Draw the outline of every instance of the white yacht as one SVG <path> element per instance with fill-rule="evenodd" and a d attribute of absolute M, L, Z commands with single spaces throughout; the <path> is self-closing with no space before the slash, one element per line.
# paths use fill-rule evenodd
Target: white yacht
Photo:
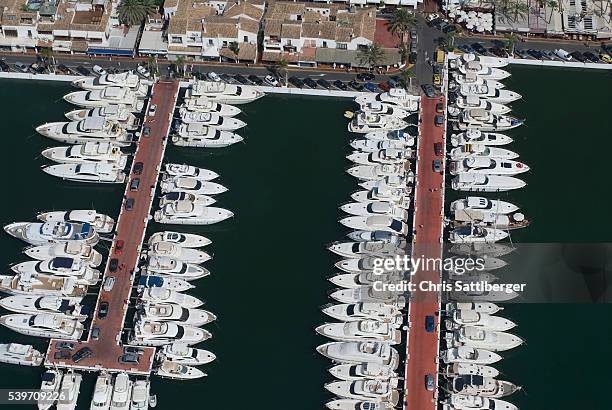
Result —
<path fill-rule="evenodd" d="M 109 410 L 110 407 L 113 389 L 113 384 L 112 375 L 106 372 L 101 372 L 97 377 L 91 402 L 90 406 L 90 410 Z"/>
<path fill-rule="evenodd" d="M 380 141 L 365 139 L 355 139 L 350 142 L 350 146 L 356 150 L 362 152 L 369 153 L 378 152 L 382 150 L 405 150 L 410 147 L 414 145 L 414 140 L 406 141 L 386 140 Z"/>
<path fill-rule="evenodd" d="M 458 394 L 470 395 L 483 397 L 496 398 L 509 396 L 519 390 L 521 388 L 510 382 L 502 380 L 498 380 L 490 377 L 485 377 L 478 375 L 460 375 L 452 378 L 449 383 L 453 393 Z"/>
<path fill-rule="evenodd" d="M 212 313 L 206 310 L 185 308 L 177 304 L 160 302 L 144 302 L 138 313 L 141 318 L 148 321 L 170 322 L 174 322 L 191 326 L 199 327 L 216 320 L 216 316 Z"/>
<path fill-rule="evenodd" d="M 115 121 L 128 130 L 134 130 L 138 128 L 140 124 L 137 118 L 126 106 L 117 104 L 112 104 L 107 106 L 88 109 L 78 109 L 70 111 L 65 114 L 66 118 L 72 121 L 80 121 L 89 118 L 101 117 L 107 120 Z"/>
<path fill-rule="evenodd" d="M 497 229 L 472 226 L 466 226 L 458 228 L 451 231 L 449 237 L 449 241 L 452 243 L 466 243 L 483 242 L 490 243 L 499 241 L 509 236 L 507 232 Z"/>
<path fill-rule="evenodd" d="M 89 142 L 111 142 L 118 146 L 129 146 L 131 143 L 131 137 L 123 127 L 119 123 L 100 117 L 92 117 L 79 121 L 46 123 L 37 127 L 36 131 L 44 136 L 60 142 L 72 144 L 83 144 Z"/>
<path fill-rule="evenodd" d="M 148 256 L 146 267 L 147 272 L 162 275 L 166 275 L 173 277 L 181 278 L 188 281 L 199 279 L 203 277 L 207 276 L 211 273 L 204 268 L 196 264 L 186 263 L 179 260 L 170 258 L 163 256 Z"/>
<path fill-rule="evenodd" d="M 194 264 L 203 263 L 211 259 L 211 257 L 208 253 L 196 249 L 184 248 L 174 243 L 170 242 L 159 241 L 150 246 L 147 252 L 147 255 L 172 258 L 187 263 L 192 263 Z"/>
<path fill-rule="evenodd" d="M 344 289 L 339 289 L 331 293 L 330 297 L 340 303 L 349 304 L 353 304 L 367 302 L 391 304 L 398 307 L 402 307 L 405 306 L 405 299 L 396 292 L 377 291 L 371 286 L 363 286 L 358 288 Z"/>
<path fill-rule="evenodd" d="M 516 327 L 515 323 L 505 318 L 491 315 L 484 313 L 476 312 L 472 310 L 454 310 L 449 318 L 445 320 L 446 328 L 450 330 L 456 330 L 463 326 L 473 326 L 482 328 L 487 330 L 500 331 L 506 331 Z"/>
<path fill-rule="evenodd" d="M 487 100 L 474 95 L 470 95 L 468 96 L 458 96 L 453 105 L 449 105 L 448 110 L 449 115 L 454 116 L 458 116 L 463 110 L 474 109 L 483 109 L 492 113 L 493 114 L 503 115 L 510 112 L 511 108 L 505 105 Z"/>
<path fill-rule="evenodd" d="M 202 112 L 182 111 L 180 118 L 184 124 L 200 124 L 220 130 L 225 131 L 233 131 L 245 127 L 246 123 L 238 119 L 230 117 L 224 117 L 217 114 Z"/>
<path fill-rule="evenodd" d="M 529 225 L 530 221 L 526 219 L 524 214 L 518 212 L 510 215 L 499 214 L 492 211 L 470 210 L 458 210 L 454 212 L 452 223 L 453 226 L 461 226 L 469 224 L 476 226 L 482 226 L 496 229 L 509 230 L 523 228 Z"/>
<path fill-rule="evenodd" d="M 330 251 L 340 256 L 348 258 L 361 258 L 367 256 L 392 257 L 398 255 L 402 255 L 406 254 L 407 242 L 398 239 L 397 243 L 390 243 L 383 241 L 366 241 L 360 242 L 356 241 L 348 242 L 340 242 L 334 243 L 328 247 Z"/>
<path fill-rule="evenodd" d="M 415 137 L 404 131 L 397 130 L 395 131 L 375 131 L 367 133 L 363 136 L 365 139 L 379 142 L 386 141 L 402 142 L 410 145 L 410 146 L 414 145 Z"/>
<path fill-rule="evenodd" d="M 364 190 L 353 192 L 350 197 L 355 201 L 360 202 L 383 201 L 392 202 L 395 206 L 406 209 L 410 207 L 411 200 L 405 189 L 399 188 L 392 188 L 383 185 L 375 187 L 370 190 Z"/>
<path fill-rule="evenodd" d="M 393 202 L 381 201 L 369 201 L 367 202 L 357 202 L 349 203 L 339 206 L 341 210 L 351 215 L 360 216 L 385 215 L 391 216 L 396 219 L 403 220 L 408 220 L 408 210 L 396 206 Z"/>
<path fill-rule="evenodd" d="M 208 195 L 217 195 L 226 192 L 228 189 L 222 185 L 211 181 L 205 181 L 191 177 L 173 176 L 164 176 L 160 185 L 163 193 L 172 192 L 188 192 L 193 194 Z"/>
<path fill-rule="evenodd" d="M 450 399 L 448 399 L 442 403 L 442 410 L 518 410 L 518 407 L 504 400 L 459 394 L 451 394 Z"/>
<path fill-rule="evenodd" d="M 164 194 L 160 197 L 159 203 L 159 207 L 163 208 L 165 205 L 174 203 L 180 201 L 185 201 L 193 203 L 195 205 L 210 206 L 217 202 L 215 198 L 211 196 L 207 195 L 198 194 L 194 194 L 187 192 L 182 191 L 180 192 L 168 192 Z"/>
<path fill-rule="evenodd" d="M 520 179 L 514 177 L 503 175 L 492 175 L 468 173 L 462 173 L 451 180 L 451 186 L 454 190 L 470 192 L 499 192 L 517 189 L 524 187 L 526 183 Z"/>
<path fill-rule="evenodd" d="M 501 360 L 503 358 L 498 354 L 487 350 L 464 346 L 450 348 L 441 352 L 442 361 L 447 364 L 457 363 L 476 364 L 488 365 L 493 364 Z"/>
<path fill-rule="evenodd" d="M 0 291 L 13 295 L 43 295 L 73 297 L 84 297 L 87 291 L 87 284 L 80 282 L 77 278 L 71 277 L 61 277 L 39 274 L 20 274 L 16 275 L 0 275 Z"/>
<path fill-rule="evenodd" d="M 476 108 L 464 110 L 458 121 L 453 123 L 453 129 L 458 130 L 465 131 L 469 129 L 476 129 L 487 132 L 494 131 L 503 131 L 513 129 L 523 124 L 523 121 L 513 116 L 494 114 L 482 108 Z"/>
<path fill-rule="evenodd" d="M 371 363 L 388 366 L 393 370 L 397 369 L 399 362 L 399 356 L 397 351 L 388 344 L 375 342 L 331 342 L 316 347 L 319 353 L 335 362 L 340 363 L 352 364 Z"/>
<path fill-rule="evenodd" d="M 510 73 L 497 67 L 493 67 L 483 64 L 478 61 L 468 61 L 457 65 L 457 71 L 465 75 L 470 74 L 476 75 L 478 78 L 497 80 L 502 80 L 510 77 Z"/>
<path fill-rule="evenodd" d="M 320 334 L 333 340 L 342 341 L 368 341 L 388 343 L 392 345 L 398 344 L 402 342 L 401 331 L 390 324 L 370 319 L 339 323 L 328 323 L 318 326 L 315 330 Z"/>
<path fill-rule="evenodd" d="M 365 112 L 372 114 L 388 115 L 400 118 L 404 118 L 408 117 L 412 113 L 396 105 L 395 105 L 378 101 L 371 101 L 360 105 L 360 111 Z"/>
<path fill-rule="evenodd" d="M 132 390 L 133 382 L 129 378 L 128 374 L 124 373 L 120 373 L 115 377 L 115 381 L 113 387 L 110 408 L 110 410 L 129 410 L 131 394 Z"/>
<path fill-rule="evenodd" d="M 206 97 L 211 101 L 230 104 L 243 104 L 252 102 L 266 95 L 253 87 L 241 85 L 228 84 L 223 82 L 203 81 L 195 81 L 191 87 L 187 91 L 185 95 L 186 98 Z"/>
<path fill-rule="evenodd" d="M 138 95 L 144 97 L 148 95 L 148 85 L 142 81 L 140 77 L 131 71 L 113 74 L 104 74 L 98 77 L 91 76 L 82 78 L 72 81 L 73 86 L 87 90 L 100 90 L 109 87 L 118 87 L 127 88 L 133 91 Z"/>
<path fill-rule="evenodd" d="M 353 118 L 348 125 L 348 131 L 350 132 L 367 134 L 366 133 L 377 131 L 392 131 L 401 130 L 407 127 L 408 123 L 399 118 L 386 115 L 371 114 L 366 112 L 356 112 Z"/>
<path fill-rule="evenodd" d="M 329 401 L 325 404 L 328 409 L 333 410 L 392 410 L 396 408 L 393 404 L 389 402 L 377 401 L 365 400 L 342 398 L 339 398 Z"/>
<path fill-rule="evenodd" d="M 485 145 L 490 146 L 499 146 L 508 144 L 514 141 L 513 139 L 503 134 L 483 132 L 476 129 L 469 129 L 464 132 L 457 134 L 452 134 L 450 138 L 451 144 L 456 147 L 468 143 Z"/>
<path fill-rule="evenodd" d="M 450 299 L 462 302 L 505 302 L 516 298 L 520 295 L 512 290 L 489 291 L 473 290 L 453 290 L 448 293 Z"/>
<path fill-rule="evenodd" d="M 413 155 L 411 149 L 382 149 L 382 150 L 371 152 L 366 152 L 356 151 L 346 156 L 347 159 L 359 165 L 393 164 L 402 164 Z"/>
<path fill-rule="evenodd" d="M 67 242 L 27 247 L 23 252 L 29 257 L 38 260 L 43 260 L 52 259 L 56 257 L 63 257 L 80 259 L 89 266 L 94 268 L 100 266 L 102 262 L 102 255 L 91 245 L 77 241 L 67 241 Z"/>
<path fill-rule="evenodd" d="M 210 181 L 215 179 L 220 176 L 215 172 L 210 170 L 189 165 L 185 164 L 167 163 L 164 169 L 166 174 L 172 177 L 188 177 L 197 179 L 205 181 Z"/>
<path fill-rule="evenodd" d="M 403 221 L 395 219 L 390 216 L 376 215 L 374 216 L 353 216 L 341 219 L 339 222 L 343 225 L 351 229 L 362 230 L 377 231 L 379 230 L 394 233 L 400 235 L 406 235 L 409 230 L 408 226 Z"/>
<path fill-rule="evenodd" d="M 386 381 L 367 379 L 362 379 L 355 381 L 337 381 L 325 384 L 326 389 L 333 394 L 340 397 L 349 398 L 360 400 L 370 400 L 388 402 L 397 405 L 399 401 L 399 393 L 396 389 L 398 384 L 398 380 Z"/>
<path fill-rule="evenodd" d="M 111 233 L 115 224 L 115 220 L 109 216 L 98 212 L 95 210 L 72 210 L 68 211 L 54 211 L 39 213 L 36 218 L 44 222 L 57 222 L 62 221 L 66 222 L 87 223 L 91 225 L 97 232 L 104 233 Z"/>
<path fill-rule="evenodd" d="M 207 376 L 207 374 L 197 368 L 182 364 L 171 361 L 163 361 L 159 367 L 155 370 L 155 374 L 163 378 L 180 379 L 195 379 Z"/>
<path fill-rule="evenodd" d="M 450 302 L 446 304 L 446 311 L 459 310 L 471 310 L 476 312 L 489 314 L 492 315 L 504 309 L 503 308 L 493 303 L 489 302 L 481 302 L 477 303 L 471 302 L 467 303 L 457 302 Z"/>
<path fill-rule="evenodd" d="M 336 365 L 330 368 L 329 371 L 333 376 L 340 380 L 344 380 L 353 381 L 363 379 L 387 380 L 398 377 L 397 373 L 389 366 L 382 365 L 374 363 L 369 363 L 365 362 L 358 364 L 344 364 Z"/>
<path fill-rule="evenodd" d="M 445 339 L 448 347 L 456 347 L 463 346 L 490 350 L 496 352 L 509 350 L 519 346 L 524 343 L 522 339 L 509 333 L 496 331 L 486 330 L 479 327 L 471 326 L 464 326 L 459 329 L 452 332 L 446 332 Z"/>
<path fill-rule="evenodd" d="M 369 94 L 357 97 L 354 101 L 361 106 L 372 102 L 377 101 L 398 106 L 410 112 L 414 112 L 418 111 L 419 107 L 420 96 L 409 94 L 404 88 L 392 88 L 388 91 L 380 94 Z"/>
<path fill-rule="evenodd" d="M 43 171 L 50 175 L 67 180 L 79 182 L 96 183 L 121 183 L 125 182 L 126 176 L 125 172 L 111 164 L 95 163 L 84 163 L 80 164 L 61 164 L 44 167 Z"/>
<path fill-rule="evenodd" d="M 486 85 L 493 88 L 500 89 L 505 88 L 505 85 L 500 82 L 493 79 L 487 78 L 483 78 L 471 72 L 466 74 L 458 72 L 451 73 L 452 79 L 449 85 L 449 89 L 452 91 L 456 90 L 457 85 Z"/>
<path fill-rule="evenodd" d="M 507 59 L 503 58 L 499 58 L 490 56 L 485 56 L 477 55 L 473 53 L 465 53 L 455 59 L 449 59 L 449 66 L 451 69 L 455 69 L 458 67 L 471 62 L 475 62 L 481 65 L 490 67 L 495 68 L 501 68 L 506 66 L 509 64 Z"/>
<path fill-rule="evenodd" d="M 451 160 L 460 160 L 471 157 L 482 157 L 504 159 L 513 159 L 518 158 L 518 154 L 510 150 L 497 147 L 494 147 L 481 144 L 464 144 L 464 145 L 451 149 L 449 155 Z"/>
<path fill-rule="evenodd" d="M 205 97 L 197 97 L 195 98 L 191 98 L 185 99 L 179 110 L 181 114 L 185 111 L 197 112 L 212 113 L 226 117 L 233 117 L 240 114 L 242 110 L 231 105 L 218 103 Z"/>
<path fill-rule="evenodd" d="M 382 303 L 362 302 L 362 303 L 330 305 L 322 309 L 322 312 L 333 318 L 343 322 L 347 322 L 364 319 L 371 319 L 386 323 L 390 323 L 396 326 L 401 326 L 403 319 L 402 314 L 399 309 L 395 306 Z"/>
<path fill-rule="evenodd" d="M 399 188 L 403 189 L 409 194 L 412 190 L 412 184 L 414 181 L 414 176 L 411 172 L 406 175 L 388 175 L 376 180 L 369 180 L 357 183 L 359 186 L 367 190 L 371 190 L 375 188 L 381 188 L 385 186 L 392 188 Z"/>
<path fill-rule="evenodd" d="M 49 369 L 43 372 L 40 391 L 42 392 L 37 401 L 37 406 L 39 410 L 48 410 L 55 404 L 59 395 L 59 391 L 61 386 L 63 374 L 62 370 L 53 369 Z"/>
<path fill-rule="evenodd" d="M 243 137 L 233 132 L 225 131 L 199 123 L 190 123 L 188 124 L 181 124 L 178 128 L 175 134 L 171 136 L 172 143 L 178 146 L 184 146 L 208 148 L 221 148 L 229 146 L 239 142 L 243 141 Z"/>
<path fill-rule="evenodd" d="M 186 291 L 196 287 L 183 279 L 171 277 L 155 275 L 150 275 L 142 274 L 139 279 L 137 286 L 140 291 L 145 288 L 152 288 L 157 287 L 175 291 L 178 292 Z"/>
<path fill-rule="evenodd" d="M 150 382 L 148 379 L 144 380 L 141 379 L 134 382 L 132 390 L 130 406 L 130 410 L 148 410 L 149 405 Z"/>
<path fill-rule="evenodd" d="M 386 243 L 395 244 L 403 243 L 404 239 L 400 236 L 389 232 L 381 231 L 374 231 L 359 230 L 348 233 L 346 236 L 350 239 L 357 242 L 365 242 L 378 241 Z"/>
<path fill-rule="evenodd" d="M 206 350 L 194 348 L 182 342 L 173 342 L 175 343 L 165 345 L 162 347 L 158 354 L 164 357 L 166 361 L 170 361 L 191 366 L 197 366 L 206 364 L 213 361 L 217 358 L 213 353 Z"/>
<path fill-rule="evenodd" d="M 186 308 L 197 308 L 203 304 L 203 302 L 193 296 L 180 293 L 169 289 L 158 287 L 152 287 L 150 288 L 144 288 L 142 292 L 141 298 L 143 301 L 159 303 L 174 303 Z"/>
<path fill-rule="evenodd" d="M 517 211 L 519 207 L 511 203 L 497 199 L 493 200 L 489 198 L 470 196 L 465 198 L 453 201 L 450 206 L 450 211 L 454 212 L 458 210 L 472 210 L 490 212 L 498 214 L 509 214 Z"/>
<path fill-rule="evenodd" d="M 107 87 L 103 89 L 88 91 L 79 91 L 70 93 L 64 96 L 64 100 L 72 104 L 85 108 L 94 108 L 117 104 L 125 105 L 131 112 L 140 112 L 144 107 L 144 103 L 134 92 L 127 88 L 117 87 Z"/>
<path fill-rule="evenodd" d="M 61 276 L 70 276 L 84 279 L 95 278 L 99 278 L 101 272 L 93 269 L 79 259 L 75 258 L 57 257 L 52 259 L 40 261 L 28 261 L 19 263 L 11 266 L 11 270 L 19 274 L 28 274 L 32 275 L 39 274 Z"/>
<path fill-rule="evenodd" d="M 13 331 L 26 335 L 47 338 L 78 340 L 81 336 L 83 332 L 83 324 L 76 319 L 70 319 L 60 315 L 48 314 L 11 314 L 0 317 L 0 323 Z"/>
<path fill-rule="evenodd" d="M 211 240 L 203 236 L 195 234 L 174 232 L 172 231 L 155 232 L 149 239 L 148 242 L 149 246 L 153 246 L 156 242 L 168 242 L 176 244 L 184 248 L 197 248 L 204 247 L 210 244 Z"/>
<path fill-rule="evenodd" d="M 65 374 L 63 378 L 60 390 L 63 394 L 60 396 L 56 406 L 56 410 L 75 410 L 77 405 L 78 396 L 80 391 L 80 387 L 82 379 L 82 375 L 71 371 Z"/>
<path fill-rule="evenodd" d="M 463 159 L 450 162 L 450 174 L 455 175 L 465 173 L 491 175 L 507 175 L 511 176 L 526 172 L 530 170 L 529 166 L 521 162 L 513 160 L 483 156 L 477 155 L 479 156 L 470 156 Z"/>
<path fill-rule="evenodd" d="M 378 164 L 374 165 L 357 165 L 352 167 L 347 170 L 347 173 L 361 180 L 368 181 L 381 179 L 387 177 L 404 177 L 410 171 L 402 164 Z"/>
<path fill-rule="evenodd" d="M 75 318 L 81 321 L 85 320 L 88 316 L 86 311 L 81 304 L 82 297 L 45 296 L 37 295 L 14 295 L 0 299 L 0 306 L 10 311 L 18 313 L 36 314 L 43 313 L 62 315 L 68 318 Z"/>
<path fill-rule="evenodd" d="M 208 331 L 191 326 L 182 325 L 172 322 L 160 322 L 140 320 L 135 323 L 134 330 L 130 338 L 130 344 L 145 346 L 161 346 L 178 341 L 191 345 L 199 343 L 212 337 Z"/>
<path fill-rule="evenodd" d="M 127 163 L 128 155 L 123 153 L 118 145 L 105 141 L 103 142 L 87 142 L 82 145 L 56 147 L 48 148 L 42 151 L 41 155 L 48 159 L 57 163 L 106 163 L 114 165 L 117 168 L 125 168 Z"/>
<path fill-rule="evenodd" d="M 42 223 L 38 222 L 17 222 L 4 226 L 5 232 L 32 245 L 43 245 L 62 242 L 74 241 L 91 245 L 95 245 L 99 240 L 99 235 L 90 224 L 85 223 L 53 222 Z"/>
<path fill-rule="evenodd" d="M 473 96 L 484 98 L 490 101 L 502 104 L 506 104 L 521 99 L 521 95 L 515 92 L 503 89 L 494 88 L 486 84 L 464 84 L 459 87 L 459 94 L 464 97 Z"/>
<path fill-rule="evenodd" d="M 499 376 L 500 372 L 492 366 L 482 365 L 470 363 L 453 363 L 446 366 L 443 372 L 446 377 L 451 377 L 463 375 L 475 375 L 485 377 L 489 377 L 493 378 Z"/>
<path fill-rule="evenodd" d="M 214 207 L 208 207 L 187 201 L 176 201 L 176 202 L 164 205 L 163 208 L 155 212 L 154 217 L 155 221 L 159 223 L 170 224 L 205 225 L 218 223 L 230 218 L 234 215 L 231 211 L 222 208 Z"/>
<path fill-rule="evenodd" d="M 6 363 L 27 366 L 38 366 L 42 364 L 44 357 L 42 353 L 35 349 L 30 345 L 26 345 L 15 343 L 9 343 L 7 344 L 0 344 L 0 363 Z"/>

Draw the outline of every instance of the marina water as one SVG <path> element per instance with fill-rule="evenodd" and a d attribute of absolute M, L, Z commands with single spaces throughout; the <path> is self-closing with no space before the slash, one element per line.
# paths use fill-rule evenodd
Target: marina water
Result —
<path fill-rule="evenodd" d="M 245 142 L 219 151 L 169 147 L 166 160 L 214 169 L 229 191 L 219 197 L 219 206 L 234 210 L 236 218 L 210 227 L 179 227 L 183 230 L 210 236 L 214 258 L 205 265 L 213 273 L 190 292 L 206 301 L 205 307 L 220 318 L 207 327 L 214 337 L 200 346 L 216 353 L 217 360 L 204 368 L 210 376 L 201 380 L 168 382 L 152 377 L 152 393 L 158 394 L 158 409 L 169 409 L 177 404 L 231 410 L 248 408 L 306 410 L 322 408 L 328 396 L 320 384 L 331 379 L 326 370 L 329 363 L 313 349 L 326 340 L 314 333 L 314 327 L 327 319 L 319 311 L 332 287 L 327 280 L 334 258 L 324 246 L 341 237 L 344 231 L 337 221 L 341 214 L 337 208 L 355 187 L 352 178 L 345 173 L 348 134 L 342 112 L 354 108 L 349 100 L 270 95 L 244 107 Z M 515 140 L 513 147 L 533 170 L 523 175 L 529 187 L 506 195 L 534 220 L 529 228 L 512 232 L 514 242 L 607 242 L 612 238 L 607 220 L 612 191 L 606 177 L 612 144 L 606 115 L 612 111 L 612 104 L 604 91 L 612 88 L 612 77 L 605 73 L 518 67 L 511 67 L 512 77 L 506 81 L 507 88 L 521 93 L 525 98 L 513 104 L 513 113 L 527 119 L 526 125 L 509 133 Z M 507 379 L 523 385 L 525 390 L 511 397 L 521 409 L 606 409 L 609 405 L 601 388 L 612 362 L 607 353 L 612 342 L 612 305 L 555 305 L 508 304 L 503 315 L 519 324 L 516 331 L 528 344 L 506 353 L 499 367 Z M 5 183 L 0 223 L 33 219 L 38 211 L 89 207 L 117 216 L 124 187 L 60 182 L 37 169 L 47 162 L 39 156 L 41 150 L 54 144 L 34 132 L 34 127 L 46 121 L 58 121 L 69 107 L 60 98 L 71 89 L 67 84 L 1 80 L 0 90 L 3 100 L 0 118 L 4 158 L 0 166 Z M 41 369 L 0 364 L 0 388 L 39 388 Z M 23 244 L 3 233 L 0 237 L 2 267 L 25 260 L 21 252 Z M 47 341 L 21 335 L 0 327 L 0 341 L 30 343 L 44 351 Z M 81 389 L 79 408 L 88 408 L 95 377 L 87 375 Z M 162 229 L 154 222 L 149 230 Z"/>

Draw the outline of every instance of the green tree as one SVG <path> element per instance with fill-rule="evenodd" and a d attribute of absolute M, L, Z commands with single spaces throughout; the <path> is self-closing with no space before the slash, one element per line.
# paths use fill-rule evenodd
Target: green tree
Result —
<path fill-rule="evenodd" d="M 495 12 L 500 15 L 505 19 L 510 22 L 514 22 L 515 23 L 526 18 L 529 12 L 529 7 L 526 1 L 518 0 L 494 0 Z"/>
<path fill-rule="evenodd" d="M 410 70 L 404 70 L 401 75 L 401 81 L 404 88 L 408 90 L 408 89 L 412 89 L 412 79 L 416 76 L 414 72 Z"/>
<path fill-rule="evenodd" d="M 384 55 L 384 52 L 378 44 L 374 43 L 367 46 L 359 49 L 358 59 L 360 63 L 366 66 L 371 70 L 375 67 L 380 64 Z"/>
<path fill-rule="evenodd" d="M 288 84 L 288 62 L 285 60 L 281 58 L 276 64 L 276 68 L 278 72 L 283 73 L 285 78 L 285 85 L 287 88 Z"/>
<path fill-rule="evenodd" d="M 159 71 L 157 61 L 155 57 L 153 56 L 149 56 L 147 60 L 147 65 L 150 72 L 154 77 L 158 75 Z"/>
<path fill-rule="evenodd" d="M 234 54 L 234 58 L 235 62 L 238 62 L 238 54 L 240 49 L 238 43 L 236 42 L 231 42 L 228 47 L 229 50 Z"/>
<path fill-rule="evenodd" d="M 511 33 L 507 33 L 504 37 L 505 37 L 506 49 L 511 56 L 512 54 L 513 56 L 516 43 L 520 41 L 520 38 L 516 33 L 512 32 Z"/>
<path fill-rule="evenodd" d="M 120 21 L 125 24 L 130 25 L 138 25 L 142 24 L 148 15 L 154 13 L 159 8 L 153 0 L 121 0 L 121 1 L 117 9 Z"/>
<path fill-rule="evenodd" d="M 51 47 L 44 47 L 46 48 L 42 48 L 39 50 L 39 54 L 43 59 L 49 65 L 50 71 L 54 71 L 55 62 L 54 59 L 54 55 Z"/>
<path fill-rule="evenodd" d="M 536 2 L 540 7 L 544 8 L 545 18 L 546 23 L 549 24 L 551 23 L 554 12 L 560 10 L 560 6 L 558 1 L 554 0 L 536 0 Z M 550 13 L 546 13 L 546 9 L 548 9 Z"/>
<path fill-rule="evenodd" d="M 178 56 L 175 61 L 175 64 L 179 73 L 183 75 L 181 76 L 185 76 L 185 68 L 187 60 L 186 59 L 184 56 Z"/>
<path fill-rule="evenodd" d="M 416 26 L 417 21 L 414 13 L 411 12 L 404 8 L 401 8 L 396 10 L 389 24 L 389 30 L 394 34 L 398 34 L 401 40 L 401 44 L 405 44 L 405 33 L 412 29 L 412 28 Z"/>

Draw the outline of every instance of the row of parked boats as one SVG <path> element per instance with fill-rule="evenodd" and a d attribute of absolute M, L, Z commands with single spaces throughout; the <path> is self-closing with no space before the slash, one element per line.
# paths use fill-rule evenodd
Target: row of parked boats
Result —
<path fill-rule="evenodd" d="M 453 119 L 453 131 L 461 131 L 449 137 L 453 148 L 448 152 L 449 172 L 453 175 L 452 186 L 455 190 L 475 192 L 498 192 L 522 187 L 526 183 L 513 176 L 530 170 L 528 166 L 516 160 L 518 154 L 502 147 L 512 142 L 510 137 L 495 132 L 513 129 L 523 122 L 508 115 L 510 109 L 507 104 L 521 97 L 517 94 L 506 90 L 500 82 L 511 74 L 501 69 L 508 63 L 502 59 L 465 54 L 448 62 L 452 79 L 449 90 L 455 93 L 449 101 L 448 114 Z M 445 383 L 442 405 L 443 410 L 498 409 L 517 410 L 517 406 L 504 399 L 521 389 L 515 383 L 498 378 L 501 374 L 493 365 L 502 359 L 501 353 L 520 346 L 525 342 L 510 332 L 517 324 L 497 314 L 503 309 L 498 304 L 519 297 L 516 292 L 478 290 L 466 292 L 451 291 L 446 294 L 448 301 L 441 312 L 443 330 L 440 374 L 444 377 Z M 464 283 L 481 282 L 492 283 L 500 280 L 494 270 L 501 270 L 508 265 L 500 257 L 513 249 L 493 243 L 509 237 L 509 230 L 526 227 L 529 222 L 514 203 L 480 196 L 469 196 L 450 203 L 450 215 L 445 219 L 450 228 L 451 253 L 463 257 L 487 257 L 483 269 L 464 273 L 446 272 L 449 282 L 459 280 Z M 485 94 L 476 91 L 483 89 L 496 90 Z"/>
<path fill-rule="evenodd" d="M 354 151 L 346 157 L 353 165 L 346 171 L 358 180 L 358 190 L 353 193 L 349 202 L 339 208 L 348 215 L 338 222 L 352 230 L 347 236 L 349 240 L 332 243 L 327 249 L 341 258 L 335 265 L 337 273 L 328 279 L 338 288 L 329 295 L 335 301 L 321 310 L 335 321 L 322 324 L 316 328 L 317 333 L 332 340 L 317 347 L 317 351 L 335 364 L 328 371 L 336 380 L 325 384 L 325 388 L 336 397 L 326 404 L 327 408 L 341 410 L 374 408 L 379 409 L 390 409 L 399 404 L 401 377 L 398 373 L 400 362 L 396 346 L 402 342 L 404 298 L 391 293 L 374 291 L 374 281 L 402 280 L 403 272 L 389 272 L 383 275 L 374 275 L 374 259 L 406 254 L 408 245 L 406 240 L 409 230 L 407 223 L 414 177 L 411 167 L 415 137 L 402 130 L 409 125 L 404 119 L 418 110 L 418 100 L 399 89 L 393 89 L 388 92 L 369 98 L 358 98 L 359 111 L 345 114 L 352 118 L 348 129 L 361 137 L 349 142 Z"/>

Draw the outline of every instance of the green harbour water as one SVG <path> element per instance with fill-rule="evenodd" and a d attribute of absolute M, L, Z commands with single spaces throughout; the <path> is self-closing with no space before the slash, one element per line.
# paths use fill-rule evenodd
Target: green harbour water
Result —
<path fill-rule="evenodd" d="M 204 234 L 214 241 L 208 249 L 215 257 L 204 265 L 213 273 L 188 292 L 205 300 L 207 309 L 218 315 L 218 321 L 207 326 L 214 338 L 198 346 L 215 352 L 218 360 L 201 368 L 210 375 L 198 381 L 170 381 L 153 378 L 152 393 L 158 394 L 158 410 L 188 405 L 206 409 L 279 409 L 304 410 L 321 409 L 329 397 L 322 385 L 332 379 L 326 370 L 330 363 L 316 353 L 315 347 L 327 341 L 314 332 L 314 327 L 327 320 L 318 308 L 330 302 L 327 295 L 333 288 L 327 280 L 336 259 L 324 248 L 328 243 L 342 239 L 345 231 L 336 221 L 342 216 L 337 206 L 348 201 L 357 184 L 346 174 L 349 137 L 343 112 L 352 108 L 350 100 L 299 97 L 268 96 L 252 104 L 241 106 L 248 126 L 239 132 L 246 142 L 217 151 L 169 147 L 166 160 L 210 168 L 221 175 L 218 181 L 230 189 L 219 197 L 218 205 L 234 211 L 236 218 L 210 227 L 180 227 L 176 229 Z M 534 224 L 512 235 L 515 242 L 609 242 L 612 237 L 606 222 L 612 190 L 606 179 L 608 160 L 597 155 L 612 152 L 606 116 L 612 109 L 612 103 L 604 91 L 611 89 L 612 77 L 607 73 L 511 67 L 512 77 L 504 83 L 525 97 L 513 105 L 516 115 L 527 118 L 527 125 L 509 133 L 516 141 L 510 147 L 533 169 L 525 178 L 529 186 L 501 198 L 518 203 Z M 500 314 L 520 324 L 513 332 L 526 339 L 528 344 L 505 354 L 499 367 L 505 379 L 524 385 L 524 391 L 508 398 L 522 409 L 607 409 L 610 403 L 602 389 L 612 363 L 609 352 L 612 341 L 611 305 L 550 305 L 518 304 L 509 306 Z M 0 131 L 4 142 L 1 169 L 5 182 L 0 224 L 32 219 L 42 210 L 90 208 L 117 216 L 124 186 L 102 186 L 60 182 L 39 170 L 47 161 L 38 154 L 54 142 L 37 135 L 33 128 L 46 121 L 63 121 L 63 113 L 70 108 L 60 97 L 72 89 L 67 84 L 0 80 Z M 0 388 L 38 388 L 41 369 L 0 364 Z M 3 233 L 0 237 L 2 267 L 25 260 L 20 249 L 25 245 Z M 47 343 L 0 328 L 0 342 L 19 341 L 44 349 Z M 78 409 L 88 409 L 94 378 L 89 375 L 82 386 Z M 164 227 L 152 223 L 150 232 Z"/>

